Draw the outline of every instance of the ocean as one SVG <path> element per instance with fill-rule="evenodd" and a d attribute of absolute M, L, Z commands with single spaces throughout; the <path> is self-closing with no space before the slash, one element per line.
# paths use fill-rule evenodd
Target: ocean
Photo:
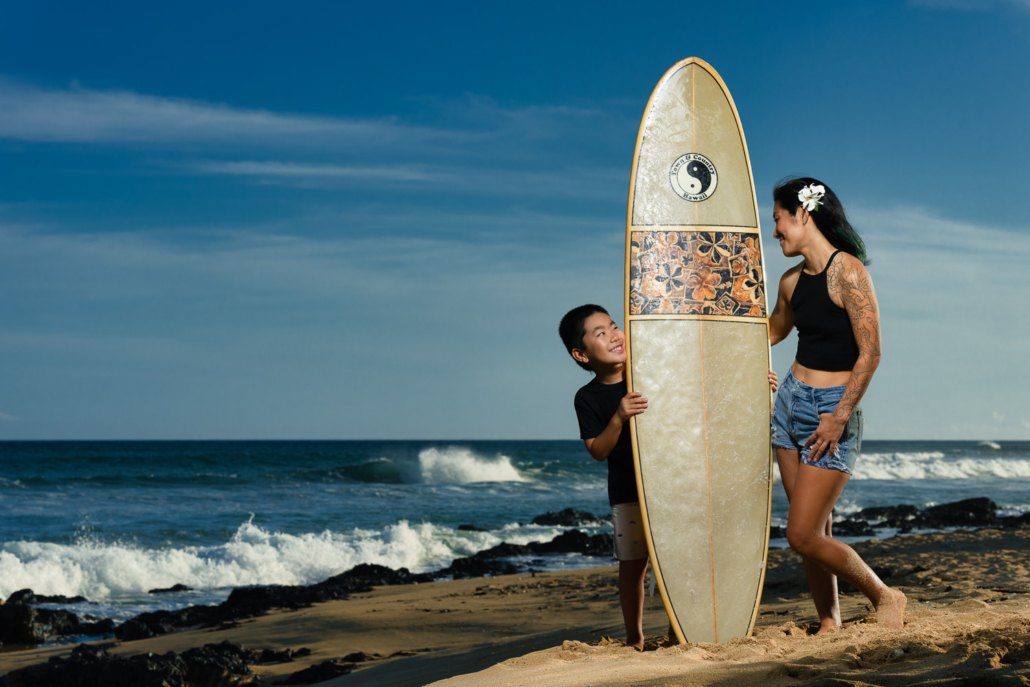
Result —
<path fill-rule="evenodd" d="M 528 524 L 535 515 L 570 507 L 607 517 L 606 466 L 590 458 L 579 441 L 206 441 L 120 442 L 0 442 L 0 599 L 26 586 L 41 594 L 87 597 L 92 603 L 63 606 L 87 615 L 124 619 L 142 611 L 224 601 L 231 587 L 252 584 L 310 584 L 365 562 L 426 572 L 502 542 L 548 541 L 564 529 Z M 1030 442 L 866 441 L 855 473 L 837 507 L 842 516 L 870 506 L 910 504 L 922 507 L 976 496 L 992 497 L 1005 516 L 1030 511 Z M 605 564 L 610 560 L 566 554 L 533 562 L 536 567 L 555 568 Z M 773 524 L 785 524 L 786 502 L 779 484 L 774 485 Z M 167 595 L 147 594 L 150 589 L 185 584 L 194 591 Z M 606 524 L 582 528 L 591 533 L 606 531 Z M 466 523 L 484 531 L 459 530 Z"/>

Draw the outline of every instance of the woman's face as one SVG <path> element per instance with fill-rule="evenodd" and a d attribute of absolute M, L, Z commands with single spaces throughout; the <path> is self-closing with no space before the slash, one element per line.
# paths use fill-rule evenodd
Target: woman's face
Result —
<path fill-rule="evenodd" d="M 799 255 L 808 226 L 807 217 L 803 217 L 806 211 L 800 205 L 796 213 L 792 214 L 784 209 L 777 203 L 775 203 L 773 213 L 774 227 L 773 236 L 779 241 L 782 252 L 787 257 L 793 257 Z"/>

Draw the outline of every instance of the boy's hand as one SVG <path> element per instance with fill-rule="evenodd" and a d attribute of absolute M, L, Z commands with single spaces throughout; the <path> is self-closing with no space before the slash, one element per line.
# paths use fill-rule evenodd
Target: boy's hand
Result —
<path fill-rule="evenodd" d="M 772 393 L 776 393 L 778 389 L 778 377 L 774 371 L 770 371 L 768 376 L 769 380 L 770 386 Z"/>
<path fill-rule="evenodd" d="M 620 403 L 617 413 L 621 420 L 626 421 L 631 417 L 643 413 L 646 409 L 648 405 L 648 400 L 639 392 L 632 392 L 624 396 Z"/>

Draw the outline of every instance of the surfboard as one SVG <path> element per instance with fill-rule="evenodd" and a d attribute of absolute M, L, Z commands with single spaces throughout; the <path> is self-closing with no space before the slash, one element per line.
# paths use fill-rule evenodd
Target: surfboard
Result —
<path fill-rule="evenodd" d="M 632 165 L 627 216 L 625 307 L 628 339 L 627 383 L 630 390 L 642 392 L 649 400 L 649 410 L 631 420 L 631 435 L 641 508 L 652 566 L 671 625 L 681 642 L 720 642 L 750 634 L 756 618 L 764 578 L 772 494 L 771 395 L 766 374 L 771 366 L 762 246 L 752 172 L 740 118 L 725 83 L 711 65 L 694 56 L 674 64 L 655 86 L 642 116 Z"/>

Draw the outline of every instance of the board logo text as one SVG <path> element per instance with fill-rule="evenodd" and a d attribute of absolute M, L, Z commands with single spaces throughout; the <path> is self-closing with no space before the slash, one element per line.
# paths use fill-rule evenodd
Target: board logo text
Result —
<path fill-rule="evenodd" d="M 709 198 L 716 190 L 718 179 L 716 168 L 709 158 L 699 153 L 688 153 L 680 157 L 672 164 L 669 174 L 671 185 L 676 194 L 685 200 L 693 202 L 703 201 Z"/>

